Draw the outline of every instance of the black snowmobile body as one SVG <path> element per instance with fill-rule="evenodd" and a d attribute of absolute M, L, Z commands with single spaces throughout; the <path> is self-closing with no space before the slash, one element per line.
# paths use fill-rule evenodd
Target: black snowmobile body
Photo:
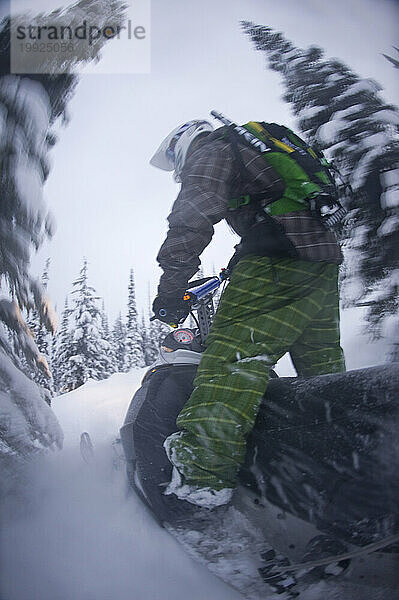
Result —
<path fill-rule="evenodd" d="M 325 375 L 306 379 L 288 378 L 271 379 L 260 409 L 255 427 L 248 439 L 246 461 L 240 472 L 240 484 L 259 505 L 266 501 L 279 509 L 347 542 L 363 545 L 399 531 L 399 444 L 398 437 L 399 413 L 399 363 L 340 374 Z M 176 417 L 190 396 L 200 354 L 183 350 L 173 353 L 173 362 L 156 365 L 149 370 L 130 404 L 121 433 L 130 482 L 160 522 L 170 521 L 174 505 L 164 491 L 171 478 L 171 467 L 163 446 L 165 439 L 176 430 Z"/>
<path fill-rule="evenodd" d="M 306 379 L 273 377 L 270 381 L 253 430 L 247 439 L 246 460 L 239 473 L 239 483 L 229 504 L 212 510 L 202 509 L 165 492 L 172 477 L 172 467 L 163 448 L 166 438 L 177 430 L 176 419 L 192 392 L 195 375 L 214 316 L 213 295 L 227 277 L 225 272 L 218 277 L 207 278 L 193 283 L 189 289 L 198 330 L 176 329 L 165 338 L 157 362 L 148 371 L 132 400 L 120 433 L 126 461 L 129 482 L 159 523 L 173 535 L 192 557 L 207 565 L 210 570 L 250 600 L 264 598 L 275 592 L 284 594 L 284 599 L 298 597 L 311 583 L 326 583 L 340 571 L 342 576 L 339 597 L 343 600 L 366 597 L 370 600 L 399 600 L 399 437 L 399 363 L 340 374 L 325 375 Z"/>

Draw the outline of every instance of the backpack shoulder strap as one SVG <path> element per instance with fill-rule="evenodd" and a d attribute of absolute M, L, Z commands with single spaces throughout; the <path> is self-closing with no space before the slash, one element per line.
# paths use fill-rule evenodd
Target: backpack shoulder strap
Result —
<path fill-rule="evenodd" d="M 284 151 L 292 155 L 292 157 L 301 167 L 306 173 L 310 180 L 320 185 L 321 182 L 319 177 L 315 177 L 316 173 L 322 172 L 327 179 L 324 183 L 331 185 L 331 194 L 336 187 L 335 180 L 331 172 L 331 168 L 321 151 L 315 150 L 305 141 L 290 129 L 284 126 L 274 123 L 268 123 L 262 122 L 261 124 L 250 122 L 251 127 L 257 125 L 258 134 L 263 135 L 262 141 L 266 141 L 265 138 L 269 138 L 270 143 L 274 144 L 275 148 L 280 151 Z"/>
<path fill-rule="evenodd" d="M 237 138 L 232 127 L 228 126 L 225 131 L 226 135 L 230 142 L 236 161 L 242 180 L 244 184 L 250 182 L 251 178 L 248 170 L 242 158 L 240 150 L 238 147 Z"/>
<path fill-rule="evenodd" d="M 229 140 L 233 151 L 243 184 L 252 183 L 252 177 L 247 168 L 243 160 L 240 149 L 238 145 L 236 132 L 234 132 L 234 128 L 230 126 L 225 128 L 225 135 Z M 276 201 L 276 198 L 269 199 L 269 194 L 267 194 L 268 199 L 266 202 L 266 194 L 261 192 L 244 195 L 238 198 L 235 198 L 230 201 L 230 208 L 234 209 L 251 204 L 257 209 L 259 208 L 263 214 L 263 209 L 268 205 Z M 262 208 L 261 210 L 259 203 L 262 202 Z"/>
<path fill-rule="evenodd" d="M 296 150 L 284 142 L 282 138 L 284 137 L 289 130 L 283 126 L 274 123 L 268 124 L 264 122 L 260 123 L 251 120 L 246 126 L 250 130 L 254 131 L 255 134 L 259 136 L 261 140 L 273 150 L 283 151 L 289 154 Z"/>

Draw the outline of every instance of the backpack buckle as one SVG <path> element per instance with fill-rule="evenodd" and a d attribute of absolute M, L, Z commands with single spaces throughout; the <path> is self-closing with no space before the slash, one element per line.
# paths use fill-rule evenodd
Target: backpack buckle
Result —
<path fill-rule="evenodd" d="M 328 230 L 333 230 L 338 226 L 347 214 L 346 210 L 338 200 L 329 194 L 322 193 L 308 199 L 311 213 L 319 219 L 324 227 Z"/>

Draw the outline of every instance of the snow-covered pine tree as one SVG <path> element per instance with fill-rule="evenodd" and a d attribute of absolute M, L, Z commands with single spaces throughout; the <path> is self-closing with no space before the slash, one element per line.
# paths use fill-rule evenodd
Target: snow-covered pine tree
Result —
<path fill-rule="evenodd" d="M 62 432 L 54 415 L 46 402 L 47 396 L 44 390 L 22 372 L 18 355 L 23 356 L 33 370 L 36 366 L 48 375 L 48 368 L 21 314 L 21 309 L 37 311 L 45 327 L 50 331 L 54 331 L 56 322 L 41 285 L 30 273 L 30 256 L 53 231 L 52 219 L 43 200 L 42 188 L 48 173 L 48 151 L 50 146 L 49 127 L 55 117 L 54 104 L 60 101 L 67 87 L 53 97 L 53 104 L 42 82 L 9 74 L 9 40 L 8 19 L 0 23 L 0 128 L 1 134 L 0 227 L 1 231 L 0 250 L 0 275 L 3 297 L 0 302 L 0 389 L 1 403 L 0 454 L 0 488 L 7 489 L 18 471 L 17 464 L 43 449 L 62 445 Z M 10 331 L 15 345 L 10 344 Z"/>
<path fill-rule="evenodd" d="M 65 74 L 59 76 L 59 53 L 52 53 L 52 60 L 45 65 L 48 74 L 30 75 L 10 75 L 10 18 L 6 17 L 0 23 L 0 129 L 1 135 L 0 226 L 1 230 L 0 251 L 0 276 L 3 294 L 9 295 L 0 301 L 0 390 L 2 409 L 0 436 L 0 488 L 7 489 L 18 472 L 18 464 L 33 454 L 50 447 L 61 446 L 63 435 L 55 416 L 45 401 L 45 393 L 21 371 L 18 357 L 10 340 L 10 331 L 18 353 L 23 355 L 30 364 L 38 364 L 46 371 L 47 367 L 21 315 L 21 309 L 38 311 L 44 325 L 52 332 L 55 327 L 55 320 L 41 285 L 29 272 L 30 256 L 53 231 L 53 221 L 43 199 L 43 185 L 49 173 L 48 151 L 57 139 L 50 128 L 61 115 L 65 120 L 66 106 L 77 81 L 75 75 L 67 74 L 70 64 L 83 63 L 99 58 L 99 51 L 106 38 L 100 35 L 101 41 L 84 54 L 72 55 L 68 63 L 63 52 Z M 65 10 L 58 10 L 48 15 L 41 14 L 36 21 L 42 26 L 61 17 L 68 26 L 77 18 L 82 19 L 82 10 L 88 7 L 91 16 L 96 16 L 95 22 L 101 27 L 113 21 L 119 25 L 123 24 L 125 6 L 117 0 L 82 0 Z M 32 15 L 21 15 L 20 19 L 33 24 Z"/>
<path fill-rule="evenodd" d="M 108 317 L 106 313 L 105 308 L 104 301 L 102 301 L 101 316 L 101 326 L 100 331 L 101 337 L 104 343 L 105 352 L 103 355 L 103 377 L 101 378 L 106 378 L 117 371 L 116 358 L 112 341 L 112 336 L 109 328 Z"/>
<path fill-rule="evenodd" d="M 125 365 L 126 343 L 126 333 L 127 335 L 126 327 L 122 319 L 121 313 L 119 313 L 118 317 L 115 322 L 113 327 L 112 334 L 112 341 L 113 351 L 115 358 L 116 372 L 124 372 Z"/>
<path fill-rule="evenodd" d="M 136 304 L 135 290 L 134 273 L 132 268 L 130 274 L 128 290 L 128 307 L 127 314 L 126 337 L 126 346 L 124 371 L 129 371 L 130 369 L 144 366 L 144 358 L 142 348 L 142 344 L 141 335 Z"/>
<path fill-rule="evenodd" d="M 65 393 L 71 391 L 73 388 L 70 383 L 69 376 L 69 360 L 73 353 L 72 337 L 70 330 L 70 318 L 71 310 L 68 304 L 68 299 L 66 297 L 61 320 L 61 324 L 55 336 L 52 352 L 52 371 L 55 390 L 59 393 Z"/>
<path fill-rule="evenodd" d="M 323 50 L 314 46 L 304 50 L 296 47 L 281 34 L 269 28 L 243 21 L 243 30 L 254 42 L 256 49 L 266 53 L 270 68 L 280 73 L 286 89 L 285 100 L 291 104 L 298 123 L 298 127 L 312 143 L 324 150 L 354 190 L 354 195 L 345 201 L 350 211 L 344 234 L 346 262 L 345 267 L 346 281 L 345 294 L 349 302 L 368 305 L 367 320 L 374 334 L 378 335 L 389 327 L 391 332 L 399 327 L 399 113 L 395 106 L 386 103 L 379 94 L 381 87 L 373 80 L 361 78 L 338 59 L 323 59 Z"/>
<path fill-rule="evenodd" d="M 108 376 L 104 367 L 108 345 L 101 337 L 101 312 L 97 304 L 98 298 L 95 294 L 95 289 L 88 284 L 88 261 L 84 259 L 80 274 L 73 284 L 74 288 L 72 292 L 74 299 L 74 305 L 70 314 L 71 336 L 71 354 L 65 367 L 66 371 L 65 378 L 68 389 L 75 389 L 85 383 L 89 379 L 100 380 Z"/>
<path fill-rule="evenodd" d="M 151 362 L 149 351 L 148 327 L 145 321 L 144 315 L 142 312 L 140 323 L 141 346 L 143 355 L 144 363 L 145 367 L 146 366 L 150 365 L 152 361 Z"/>
<path fill-rule="evenodd" d="M 48 358 L 50 354 L 49 348 L 50 344 L 49 334 L 48 330 L 44 327 L 36 308 L 28 315 L 28 324 L 31 330 L 34 334 L 36 344 L 40 352 Z M 44 292 L 47 292 L 48 287 L 49 275 L 50 259 L 47 259 L 45 265 L 42 275 L 41 281 Z"/>
<path fill-rule="evenodd" d="M 59 332 L 59 329 L 60 325 L 58 325 L 57 329 L 52 336 L 49 348 L 50 356 L 51 373 L 53 381 L 53 386 L 54 394 L 57 390 L 56 379 L 54 372 L 54 365 L 53 363 L 56 351 L 57 345 L 57 336 Z M 58 314 L 57 305 L 55 305 L 55 310 L 56 314 Z"/>
<path fill-rule="evenodd" d="M 42 356 L 44 357 L 51 372 L 51 364 L 50 360 L 51 348 L 51 337 L 49 331 L 45 326 L 37 310 L 35 308 L 28 312 L 27 324 L 32 334 L 37 347 Z M 45 390 L 46 398 L 48 404 L 51 404 L 51 397 L 54 393 L 54 384 L 53 379 L 36 367 L 36 368 L 30 370 L 30 377 Z M 44 292 L 47 291 L 49 276 L 50 259 L 47 259 L 41 280 Z"/>

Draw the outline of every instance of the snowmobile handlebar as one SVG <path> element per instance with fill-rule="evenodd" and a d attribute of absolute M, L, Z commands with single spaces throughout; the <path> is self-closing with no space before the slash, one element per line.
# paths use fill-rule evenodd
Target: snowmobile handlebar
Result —
<path fill-rule="evenodd" d="M 230 275 L 230 271 L 229 268 L 222 268 L 220 274 L 211 277 L 205 278 L 191 282 L 187 287 L 183 298 L 191 301 L 191 307 L 195 308 L 199 301 L 204 299 L 211 295 L 213 295 L 222 284 L 226 282 Z"/>
<path fill-rule="evenodd" d="M 193 307 L 202 299 L 215 292 L 220 286 L 222 282 L 222 278 L 215 276 L 210 278 L 203 283 L 194 287 L 189 287 L 185 293 L 190 296 L 191 306 Z"/>
<path fill-rule="evenodd" d="M 157 314 L 153 316 L 150 320 L 160 319 L 173 327 L 175 327 L 184 322 L 191 310 L 195 310 L 199 311 L 211 300 L 213 295 L 221 285 L 228 277 L 228 270 L 222 269 L 220 275 L 201 279 L 192 282 L 187 287 L 182 299 L 187 308 L 179 307 L 169 312 L 166 307 L 162 307 L 157 310 Z"/>

